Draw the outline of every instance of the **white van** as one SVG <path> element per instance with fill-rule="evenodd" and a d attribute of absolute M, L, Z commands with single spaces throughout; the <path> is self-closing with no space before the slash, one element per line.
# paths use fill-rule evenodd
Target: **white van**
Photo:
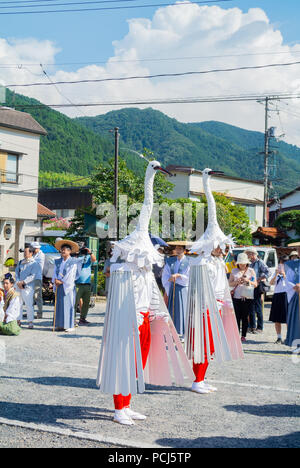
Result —
<path fill-rule="evenodd" d="M 276 249 L 271 247 L 253 246 L 257 250 L 259 258 L 266 264 L 269 269 L 271 274 L 268 279 L 270 280 L 275 273 L 275 271 L 278 267 L 278 259 Z M 225 261 L 229 274 L 234 266 L 234 258 L 236 258 L 238 254 L 246 250 L 251 246 L 245 246 L 241 247 L 237 247 L 227 254 Z M 267 297 L 272 296 L 274 292 L 274 286 L 271 286 L 270 290 L 266 294 Z"/>

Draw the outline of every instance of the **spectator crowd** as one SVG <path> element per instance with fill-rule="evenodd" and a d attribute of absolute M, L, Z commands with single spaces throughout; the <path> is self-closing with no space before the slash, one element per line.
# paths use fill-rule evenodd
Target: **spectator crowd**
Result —
<path fill-rule="evenodd" d="M 259 256 L 256 247 L 248 247 L 234 258 L 234 266 L 227 276 L 237 323 L 241 336 L 241 341 L 245 342 L 248 333 L 255 334 L 263 332 L 264 325 L 263 308 L 265 292 L 273 285 L 274 289 L 269 320 L 275 324 L 276 343 L 281 344 L 285 343 L 291 345 L 300 332 L 299 315 L 292 318 L 292 300 L 295 295 L 300 296 L 299 273 L 299 256 L 297 251 L 293 251 L 290 255 L 280 256 L 277 270 L 272 274 L 267 266 Z M 76 326 L 88 325 L 87 317 L 91 299 L 92 281 L 92 265 L 96 262 L 96 258 L 90 250 L 72 241 L 61 239 L 56 241 L 55 246 L 62 256 L 54 261 L 52 278 L 50 283 L 55 301 L 53 330 L 69 332 Z M 14 276 L 10 273 L 6 273 L 0 285 L 0 334 L 15 335 L 20 334 L 23 317 L 27 317 L 28 328 L 33 330 L 35 317 L 34 305 L 37 305 L 37 319 L 43 319 L 43 273 L 45 258 L 40 243 L 34 242 L 24 248 L 24 257 L 16 267 Z M 185 240 L 154 245 L 164 257 L 164 267 L 153 267 L 153 272 L 179 336 L 184 340 L 190 266 L 189 244 Z M 108 292 L 111 261 L 109 251 L 103 270 L 106 279 L 105 294 Z M 223 259 L 223 252 L 217 247 L 211 255 Z M 287 340 L 283 338 L 282 325 L 287 324 Z M 80 313 L 80 320 L 76 323 L 76 310 Z M 217 300 L 219 300 L 216 282 L 214 286 Z"/>

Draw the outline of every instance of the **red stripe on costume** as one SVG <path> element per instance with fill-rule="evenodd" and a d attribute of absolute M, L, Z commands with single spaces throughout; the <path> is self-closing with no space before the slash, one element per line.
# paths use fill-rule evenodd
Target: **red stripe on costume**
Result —
<path fill-rule="evenodd" d="M 146 365 L 151 343 L 151 334 L 149 316 L 149 312 L 143 313 L 144 319 L 143 323 L 139 327 L 139 335 L 141 351 L 142 363 L 144 369 Z M 124 396 L 121 394 L 113 396 L 114 400 L 114 405 L 116 410 L 120 410 L 130 406 L 131 394 Z"/>

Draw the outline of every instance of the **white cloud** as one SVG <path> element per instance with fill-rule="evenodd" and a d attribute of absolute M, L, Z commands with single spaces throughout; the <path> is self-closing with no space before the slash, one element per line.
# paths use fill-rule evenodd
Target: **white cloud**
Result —
<path fill-rule="evenodd" d="M 152 19 L 136 18 L 128 20 L 128 32 L 124 38 L 114 42 L 114 54 L 104 66 L 92 65 L 83 67 L 71 73 L 63 70 L 51 74 L 51 80 L 60 81 L 166 73 L 260 65 L 296 61 L 300 59 L 300 44 L 289 46 L 285 44 L 281 32 L 271 24 L 265 12 L 260 8 L 252 8 L 245 14 L 238 8 L 224 9 L 217 6 L 200 6 L 191 4 L 158 8 Z M 294 66 L 190 76 L 174 78 L 162 78 L 91 84 L 80 84 L 59 86 L 60 91 L 73 102 L 127 101 L 131 100 L 193 97 L 286 92 L 300 92 L 299 65 Z M 258 103 L 243 103 L 159 105 L 158 109 L 183 122 L 218 120 L 252 130 L 264 131 L 264 109 Z M 47 40 L 41 43 L 34 39 L 27 39 L 23 41 L 0 40 L 0 63 L 53 63 L 58 50 L 56 46 Z M 300 138 L 298 130 L 300 110 L 300 103 L 296 100 L 288 106 L 283 101 L 277 105 L 285 111 L 280 114 L 280 121 L 276 111 L 270 114 L 270 125 L 279 126 L 278 133 L 286 132 L 286 141 L 300 145 Z M 19 92 L 36 98 L 46 103 L 63 103 L 67 100 L 52 87 L 18 88 Z M 41 74 L 40 67 L 23 69 L 4 69 L 5 82 L 31 82 L 37 79 L 32 73 Z M 96 107 L 90 108 L 66 110 L 67 115 L 97 115 L 118 107 Z M 38 82 L 42 79 L 47 81 L 47 77 L 39 77 Z M 153 61 L 144 61 L 145 57 Z M 203 57 L 197 59 L 187 57 Z"/>

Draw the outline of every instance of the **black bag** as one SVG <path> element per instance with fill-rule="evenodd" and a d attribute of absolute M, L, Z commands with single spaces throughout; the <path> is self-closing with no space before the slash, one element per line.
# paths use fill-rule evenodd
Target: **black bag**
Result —
<path fill-rule="evenodd" d="M 263 294 L 270 291 L 271 286 L 263 281 L 260 281 L 258 285 L 258 292 L 261 294 Z"/>

